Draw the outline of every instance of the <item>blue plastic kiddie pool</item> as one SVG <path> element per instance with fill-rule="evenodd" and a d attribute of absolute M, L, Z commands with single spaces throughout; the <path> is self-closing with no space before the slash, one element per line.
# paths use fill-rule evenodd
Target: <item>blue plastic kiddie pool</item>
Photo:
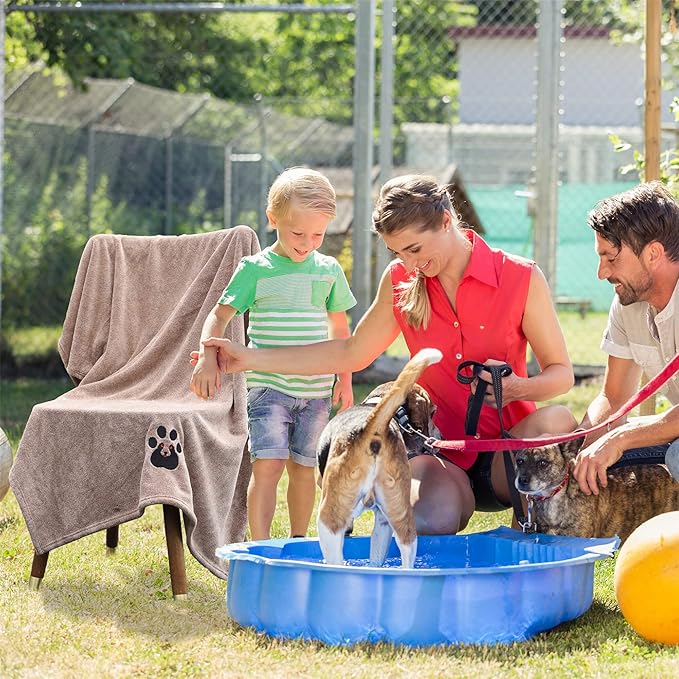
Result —
<path fill-rule="evenodd" d="M 230 563 L 226 599 L 229 615 L 239 624 L 281 638 L 302 638 L 334 645 L 384 641 L 411 646 L 468 643 L 491 644 L 522 641 L 580 615 L 590 607 L 593 596 L 594 561 L 611 556 L 619 545 L 619 538 L 592 539 L 522 533 L 505 527 L 486 532 L 466 535 L 419 537 L 415 569 L 401 569 L 399 551 L 393 540 L 384 567 L 368 566 L 369 537 L 346 538 L 344 545 L 345 566 L 331 566 L 323 563 L 318 539 L 273 540 L 233 544 L 217 549 L 217 555 Z"/>

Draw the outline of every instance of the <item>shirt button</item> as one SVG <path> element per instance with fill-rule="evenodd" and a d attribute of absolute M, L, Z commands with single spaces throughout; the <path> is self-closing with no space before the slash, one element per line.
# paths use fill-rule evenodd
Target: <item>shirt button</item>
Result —
<path fill-rule="evenodd" d="M 457 353 L 456 355 L 456 359 L 460 360 L 461 358 L 462 360 L 462 355 L 461 353 Z"/>
<path fill-rule="evenodd" d="M 457 321 L 456 320 L 453 324 L 455 328 L 458 328 L 459 326 L 459 322 Z"/>

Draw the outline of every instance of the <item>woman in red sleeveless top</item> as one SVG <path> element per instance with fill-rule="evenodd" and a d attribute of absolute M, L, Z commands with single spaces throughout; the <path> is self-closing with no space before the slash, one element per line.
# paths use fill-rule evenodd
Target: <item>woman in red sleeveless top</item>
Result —
<path fill-rule="evenodd" d="M 443 353 L 443 360 L 429 367 L 418 381 L 428 391 L 437 407 L 435 421 L 445 439 L 463 439 L 467 400 L 476 388 L 476 381 L 464 386 L 456 381 L 457 366 L 468 359 L 488 364 L 508 363 L 514 372 L 503 379 L 503 425 L 516 437 L 524 438 L 570 431 L 577 425 L 572 415 L 564 406 L 546 406 L 537 410 L 535 403 L 567 392 L 573 384 L 573 372 L 546 280 L 534 262 L 490 248 L 475 232 L 461 228 L 447 190 L 430 177 L 408 174 L 385 183 L 373 215 L 374 228 L 396 258 L 383 273 L 377 296 L 349 339 L 332 340 L 302 347 L 248 349 L 217 338 L 209 341 L 218 348 L 229 373 L 248 369 L 305 374 L 362 370 L 387 349 L 402 331 L 411 356 L 423 347 L 436 347 Z M 491 511 L 511 506 L 501 453 L 463 453 L 448 451 L 440 455 L 421 455 L 411 460 L 413 502 L 419 534 L 455 533 L 464 528 L 475 509 Z M 494 399 L 491 394 L 485 398 L 477 429 L 481 438 L 495 438 L 500 432 Z M 529 345 L 541 369 L 537 375 L 527 377 L 526 352 Z"/>

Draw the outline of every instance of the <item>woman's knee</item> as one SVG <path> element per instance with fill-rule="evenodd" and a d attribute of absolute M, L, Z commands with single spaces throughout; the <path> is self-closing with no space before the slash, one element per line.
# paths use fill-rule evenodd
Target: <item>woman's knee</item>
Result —
<path fill-rule="evenodd" d="M 560 405 L 551 405 L 540 409 L 538 412 L 543 411 L 540 424 L 545 427 L 544 431 L 550 433 L 564 433 L 572 431 L 577 427 L 577 421 L 571 412 L 566 406 Z"/>
<path fill-rule="evenodd" d="M 531 438 L 547 433 L 555 434 L 573 431 L 577 425 L 576 419 L 567 407 L 562 405 L 549 405 L 538 409 L 525 418 L 514 427 L 512 428 L 511 432 L 515 437 L 524 438 Z"/>
<path fill-rule="evenodd" d="M 435 458 L 428 458 L 413 470 L 413 482 L 411 498 L 414 509 L 418 534 L 453 534 L 464 528 L 467 524 L 474 510 L 474 498 L 466 472 L 451 464 L 446 464 Z"/>

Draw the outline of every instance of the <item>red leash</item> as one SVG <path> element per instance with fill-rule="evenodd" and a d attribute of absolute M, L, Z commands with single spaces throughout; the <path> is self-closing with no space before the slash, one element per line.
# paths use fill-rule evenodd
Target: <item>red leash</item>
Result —
<path fill-rule="evenodd" d="M 679 371 L 679 353 L 666 366 L 662 371 L 646 384 L 617 411 L 605 421 L 587 430 L 579 430 L 566 434 L 545 438 L 523 439 L 482 439 L 450 440 L 446 441 L 438 440 L 429 441 L 435 448 L 439 448 L 460 451 L 479 452 L 503 450 L 513 450 L 538 447 L 573 440 L 610 427 L 610 425 L 652 395 L 666 382 Z"/>

